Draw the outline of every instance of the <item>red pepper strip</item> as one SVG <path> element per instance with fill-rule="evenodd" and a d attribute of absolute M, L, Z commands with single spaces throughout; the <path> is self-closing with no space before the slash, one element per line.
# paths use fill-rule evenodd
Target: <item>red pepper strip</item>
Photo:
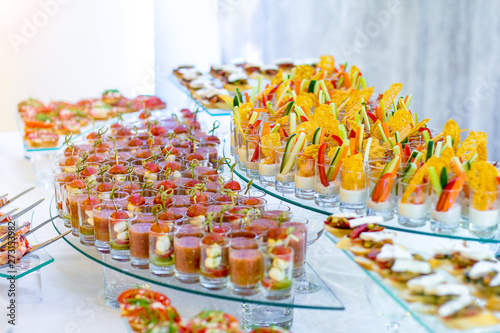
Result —
<path fill-rule="evenodd" d="M 403 158 L 404 156 L 403 162 L 412 162 L 410 161 L 409 160 L 410 155 L 411 157 L 411 153 L 409 147 L 409 146 L 410 145 L 406 144 L 403 152 Z"/>
<path fill-rule="evenodd" d="M 287 138 L 288 136 L 288 135 L 281 126 L 278 130 L 278 131 L 283 138 Z"/>
<path fill-rule="evenodd" d="M 423 131 L 427 131 L 429 135 L 429 136 L 432 140 L 432 135 L 430 131 L 427 127 L 423 127 L 418 130 L 420 131 L 418 132 L 423 133 Z"/>
<path fill-rule="evenodd" d="M 333 180 L 336 179 L 337 176 L 340 170 L 343 160 L 347 154 L 347 153 L 349 150 L 345 145 L 343 150 L 341 147 L 341 155 L 339 161 L 336 166 L 335 168 L 331 179 Z"/>
<path fill-rule="evenodd" d="M 351 239 L 355 239 L 358 238 L 361 233 L 367 230 L 367 224 L 363 224 L 353 229 L 351 236 Z"/>
<path fill-rule="evenodd" d="M 331 135 L 331 139 L 337 142 L 338 146 L 342 146 L 343 142 L 343 141 L 339 136 L 335 135 Z"/>
<path fill-rule="evenodd" d="M 260 148 L 260 141 L 261 143 L 260 137 L 256 148 L 255 149 L 250 162 L 257 162 L 259 156 Z"/>
<path fill-rule="evenodd" d="M 267 107 L 267 98 L 265 94 L 262 94 L 262 102 L 263 106 L 262 104 L 263 107 Z"/>
<path fill-rule="evenodd" d="M 249 92 L 246 92 L 244 93 L 246 102 L 249 102 L 250 101 L 250 97 L 248 93 Z"/>
<path fill-rule="evenodd" d="M 500 177 L 498 176 L 496 178 L 497 180 L 497 182 L 500 186 Z"/>
<path fill-rule="evenodd" d="M 365 112 L 367 113 L 367 115 L 374 124 L 377 120 L 377 117 L 371 112 L 369 111 Z"/>
<path fill-rule="evenodd" d="M 308 120 L 306 117 L 302 116 L 300 116 L 301 123 L 302 122 L 307 122 Z"/>
<path fill-rule="evenodd" d="M 355 131 L 351 129 L 349 132 L 349 139 L 354 138 L 356 137 L 356 133 Z"/>
<path fill-rule="evenodd" d="M 332 79 L 331 82 L 335 90 L 336 88 L 337 90 L 337 85 L 334 79 Z"/>
<path fill-rule="evenodd" d="M 318 171 L 320 179 L 322 185 L 326 187 L 330 185 L 327 179 L 325 168 L 325 152 L 327 147 L 327 143 L 322 143 L 319 148 L 318 151 Z"/>
<path fill-rule="evenodd" d="M 256 128 L 259 128 L 260 124 L 262 120 L 258 119 L 260 120 L 256 120 L 253 126 Z"/>
<path fill-rule="evenodd" d="M 267 100 L 271 100 L 272 98 L 272 94 L 274 94 L 278 88 L 279 86 L 280 85 L 275 85 L 277 86 L 273 87 L 267 95 Z"/>

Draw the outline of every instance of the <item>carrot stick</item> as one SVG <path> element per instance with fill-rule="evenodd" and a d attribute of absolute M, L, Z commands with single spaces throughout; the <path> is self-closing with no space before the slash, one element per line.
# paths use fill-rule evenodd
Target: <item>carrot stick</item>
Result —
<path fill-rule="evenodd" d="M 341 164 L 342 166 L 343 159 L 346 156 L 349 149 L 344 146 L 340 149 L 342 149 L 340 153 L 341 155 L 339 161 L 335 167 L 331 180 L 335 180 L 340 170 Z"/>
<path fill-rule="evenodd" d="M 383 130 L 385 135 L 386 135 L 387 139 L 391 138 L 390 137 L 390 133 L 388 128 L 387 123 L 383 122 L 382 125 Z"/>
<path fill-rule="evenodd" d="M 355 155 L 356 153 L 356 139 L 354 138 L 350 138 L 350 144 L 351 156 Z"/>
<path fill-rule="evenodd" d="M 271 123 L 268 122 L 264 123 L 262 130 L 262 136 L 266 135 L 270 133 L 270 124 Z"/>

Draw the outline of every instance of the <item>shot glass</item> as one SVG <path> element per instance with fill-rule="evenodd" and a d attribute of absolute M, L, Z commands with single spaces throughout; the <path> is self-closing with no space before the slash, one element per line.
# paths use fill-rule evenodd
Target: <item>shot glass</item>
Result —
<path fill-rule="evenodd" d="M 136 218 L 136 214 L 132 212 L 127 212 L 121 210 L 112 212 L 109 218 L 110 253 L 111 258 L 118 261 L 130 261 L 130 245 L 129 226 L 129 222 L 134 220 Z"/>
<path fill-rule="evenodd" d="M 499 191 L 497 186 L 497 191 L 487 191 L 470 189 L 471 197 L 469 211 L 469 229 L 476 235 L 481 238 L 492 238 L 496 236 L 499 216 Z"/>
<path fill-rule="evenodd" d="M 170 276 L 174 274 L 174 266 L 175 260 L 174 253 L 174 249 L 173 226 L 170 226 L 166 223 L 159 222 L 152 225 L 149 231 L 149 268 L 152 273 L 159 276 Z"/>
<path fill-rule="evenodd" d="M 397 181 L 398 193 L 398 203 L 397 207 L 398 223 L 401 225 L 408 227 L 420 227 L 425 225 L 427 220 L 427 215 L 430 209 L 428 193 L 429 189 L 428 183 L 413 185 L 408 189 L 409 184 L 402 179 Z"/>
<path fill-rule="evenodd" d="M 289 222 L 284 222 L 281 224 L 281 228 L 285 229 L 286 233 L 291 235 L 291 236 L 288 242 L 289 247 L 293 248 L 294 252 L 294 261 L 293 276 L 297 277 L 301 276 L 304 272 L 304 268 L 306 256 L 307 244 L 307 238 L 309 223 L 308 219 L 302 217 L 292 216 Z M 278 237 L 274 243 L 275 246 L 279 245 L 283 245 L 283 240 Z M 281 231 L 279 231 L 279 235 L 283 235 Z M 268 231 L 268 235 L 273 234 Z"/>
<path fill-rule="evenodd" d="M 199 281 L 200 264 L 201 256 L 201 250 L 200 241 L 202 237 L 202 225 L 183 224 L 181 225 L 176 225 L 174 229 L 174 244 L 175 266 L 175 277 L 182 282 L 189 283 L 195 283 Z"/>
<path fill-rule="evenodd" d="M 454 234 L 460 225 L 461 207 L 459 200 L 455 200 L 450 206 L 449 198 L 451 197 L 458 198 L 461 189 L 449 190 L 443 189 L 439 197 L 434 191 L 431 196 L 431 228 L 433 232 L 440 234 Z"/>
<path fill-rule="evenodd" d="M 248 178 L 255 179 L 259 179 L 259 144 L 260 138 L 256 135 L 249 135 L 246 139 L 246 174 Z"/>
<path fill-rule="evenodd" d="M 297 155 L 295 173 L 294 181 L 295 187 L 295 195 L 297 198 L 309 200 L 315 199 L 314 198 L 316 177 L 315 176 L 316 169 L 315 162 L 314 158 L 301 153 Z"/>
<path fill-rule="evenodd" d="M 95 239 L 94 225 L 93 212 L 93 207 L 101 203 L 101 201 L 95 196 L 91 196 L 84 199 L 78 203 L 79 225 L 79 232 L 80 242 L 84 245 L 94 245 Z"/>
<path fill-rule="evenodd" d="M 204 287 L 213 290 L 222 289 L 226 287 L 228 283 L 229 277 L 229 240 L 223 233 L 209 233 L 204 235 L 200 242 L 201 251 L 200 274 L 200 284 Z"/>
<path fill-rule="evenodd" d="M 149 231 L 153 223 L 144 222 L 140 220 L 136 217 L 135 219 L 128 222 L 130 254 L 130 261 L 132 266 L 136 268 L 143 269 L 149 268 Z"/>
<path fill-rule="evenodd" d="M 238 295 L 248 296 L 257 294 L 259 291 L 261 281 L 263 274 L 263 257 L 256 239 L 248 238 L 244 238 L 245 241 L 232 242 L 229 251 L 229 265 L 230 287 L 232 292 Z"/>
<path fill-rule="evenodd" d="M 276 148 L 275 180 L 275 188 L 277 192 L 284 193 L 294 193 L 295 189 L 294 183 L 297 154 L 291 153 L 285 154 L 285 147 Z M 286 160 L 283 162 L 284 158 Z"/>
<path fill-rule="evenodd" d="M 344 170 L 341 166 L 340 171 L 340 175 L 341 181 L 339 194 L 340 206 L 340 211 L 348 213 L 355 213 L 361 215 L 365 214 L 367 197 L 367 188 L 366 175 L 364 171 L 352 171 Z"/>
<path fill-rule="evenodd" d="M 261 291 L 264 297 L 271 300 L 281 300 L 289 298 L 292 294 L 294 258 L 294 252 L 293 248 L 282 245 L 283 246 L 273 246 L 263 245 L 262 249 L 264 265 L 264 273 L 261 285 Z"/>
<path fill-rule="evenodd" d="M 325 163 L 316 163 L 315 182 L 315 187 L 314 200 L 315 204 L 321 207 L 330 208 L 335 207 L 339 205 L 339 191 L 340 187 L 339 174 L 334 175 L 334 170 L 333 166 L 330 170 L 330 158 L 325 158 Z M 333 178 L 335 175 L 335 179 Z"/>
<path fill-rule="evenodd" d="M 99 252 L 104 253 L 109 253 L 110 249 L 109 240 L 110 240 L 109 233 L 109 217 L 113 211 L 111 206 L 102 203 L 97 205 L 93 206 L 92 214 L 94 225 L 94 236 L 95 238 L 94 245 Z"/>
<path fill-rule="evenodd" d="M 382 216 L 385 222 L 393 219 L 396 202 L 395 190 L 396 174 L 388 174 L 382 175 L 382 172 L 378 170 L 368 172 L 369 194 L 370 194 L 367 200 L 367 215 L 376 216 Z"/>
<path fill-rule="evenodd" d="M 276 148 L 281 147 L 281 145 L 277 147 L 276 146 L 264 145 L 259 141 L 259 159 L 258 161 L 259 181 L 262 185 L 266 186 L 274 186 L 275 182 L 276 161 L 276 157 L 275 152 Z"/>

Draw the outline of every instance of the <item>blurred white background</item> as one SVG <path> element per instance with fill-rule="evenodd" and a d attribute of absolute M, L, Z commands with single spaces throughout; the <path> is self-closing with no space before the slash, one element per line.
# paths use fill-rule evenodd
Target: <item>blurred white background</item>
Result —
<path fill-rule="evenodd" d="M 412 110 L 418 112 L 420 118 L 431 117 L 431 127 L 441 127 L 451 116 L 461 127 L 484 131 L 489 135 L 489 159 L 500 158 L 500 115 L 497 108 L 500 103 L 500 1 L 390 0 L 187 0 L 181 1 L 85 0 L 0 0 L 0 130 L 15 130 L 16 103 L 28 97 L 35 97 L 47 101 L 51 99 L 74 100 L 98 95 L 105 89 L 118 88 L 127 96 L 155 92 L 166 99 L 173 97 L 164 84 L 172 68 L 183 63 L 191 63 L 206 69 L 212 63 L 229 62 L 235 58 L 267 63 L 276 58 L 286 56 L 302 59 L 325 54 L 333 54 L 337 62 L 347 61 L 359 67 L 376 92 L 382 92 L 395 82 L 403 83 L 403 94 L 413 94 Z M 36 31 L 25 38 L 28 23 L 36 24 Z M 21 42 L 11 42 L 14 34 L 21 36 Z M 47 4 L 59 4 L 52 14 Z"/>

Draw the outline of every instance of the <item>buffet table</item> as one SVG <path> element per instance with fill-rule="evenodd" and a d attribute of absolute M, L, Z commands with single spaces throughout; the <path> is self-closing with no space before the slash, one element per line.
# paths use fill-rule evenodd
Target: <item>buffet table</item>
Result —
<path fill-rule="evenodd" d="M 68 245 L 65 241 L 60 240 L 45 249 L 56 261 L 41 269 L 42 289 L 43 301 L 37 304 L 18 304 L 16 326 L 7 325 L 6 319 L 0 320 L 0 332 L 93 332 L 125 332 L 125 327 L 118 310 L 111 309 L 105 305 L 103 297 L 103 270 L 102 266 L 88 259 Z M 386 323 L 367 300 L 365 294 L 365 283 L 371 283 L 370 287 L 378 288 L 363 271 L 328 239 L 324 236 L 308 250 L 307 261 L 320 263 L 319 274 L 344 305 L 345 311 L 330 311 L 295 309 L 292 332 L 366 332 L 368 327 L 371 332 L 384 332 Z M 32 163 L 25 157 L 19 133 L 15 132 L 0 133 L 0 153 L 3 158 L 1 192 L 17 193 L 35 184 Z M 183 316 L 191 316 L 206 308 L 220 309 L 239 317 L 239 303 L 208 298 L 153 285 L 150 287 L 167 295 Z M 52 187 L 36 189 L 25 196 L 17 204 L 24 207 L 42 197 L 47 199 L 34 210 L 34 225 L 49 218 L 49 207 L 53 192 Z M 48 224 L 28 240 L 33 243 L 41 242 L 57 235 L 52 225 Z M 425 331 L 409 316 L 401 321 L 401 332 L 421 332 Z M 432 237 L 419 236 L 417 242 L 428 241 L 430 245 L 437 240 Z M 6 309 L 6 292 L 1 292 L 0 297 L 0 307 Z M 6 281 L 2 279 L 1 290 L 6 290 Z M 404 313 L 402 309 L 395 305 L 398 309 Z M 389 297 L 387 302 L 393 302 Z M 320 215 L 315 217 L 321 219 Z"/>

